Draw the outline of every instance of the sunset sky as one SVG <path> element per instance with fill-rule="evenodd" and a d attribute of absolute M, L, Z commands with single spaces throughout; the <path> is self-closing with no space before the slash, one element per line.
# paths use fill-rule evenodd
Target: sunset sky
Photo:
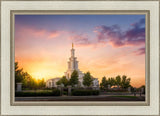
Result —
<path fill-rule="evenodd" d="M 93 76 L 99 78 L 99 82 L 103 76 L 110 77 L 114 77 L 118 75 L 126 75 L 131 78 L 131 85 L 137 87 L 145 84 L 145 15 L 15 15 L 15 61 L 18 61 L 20 67 L 37 79 L 45 78 L 46 80 L 50 78 L 59 77 L 63 76 L 65 71 L 67 70 L 67 62 L 70 55 L 70 50 L 73 41 L 75 50 L 75 54 L 79 62 L 79 69 L 83 72 L 90 71 Z"/>

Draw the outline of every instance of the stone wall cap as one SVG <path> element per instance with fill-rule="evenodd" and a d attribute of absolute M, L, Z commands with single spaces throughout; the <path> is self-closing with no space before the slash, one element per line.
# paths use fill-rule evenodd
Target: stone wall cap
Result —
<path fill-rule="evenodd" d="M 18 84 L 23 84 L 19 82 L 20 83 L 15 83 Z"/>

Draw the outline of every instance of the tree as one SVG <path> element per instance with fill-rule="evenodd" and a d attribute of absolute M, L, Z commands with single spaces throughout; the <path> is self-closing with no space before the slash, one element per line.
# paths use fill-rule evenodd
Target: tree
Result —
<path fill-rule="evenodd" d="M 110 83 L 111 87 L 116 85 L 116 83 L 115 78 L 111 77 Z"/>
<path fill-rule="evenodd" d="M 110 88 L 111 87 L 115 85 L 115 80 L 112 76 L 111 78 L 108 78 L 107 82 L 109 86 L 110 84 Z"/>
<path fill-rule="evenodd" d="M 78 84 L 78 72 L 75 70 L 74 70 L 71 75 L 71 77 L 69 81 L 70 85 L 74 86 L 74 85 Z"/>
<path fill-rule="evenodd" d="M 65 77 L 67 76 L 63 76 L 60 80 L 55 83 L 58 85 L 64 84 L 65 88 L 69 83 L 69 82 L 67 78 Z"/>
<path fill-rule="evenodd" d="M 38 86 L 39 84 L 39 88 L 44 88 L 46 84 L 44 80 L 44 79 L 43 77 L 40 81 L 39 79 Z"/>
<path fill-rule="evenodd" d="M 16 88 L 16 83 L 17 83 L 21 82 L 22 84 L 22 88 L 25 89 L 39 89 L 45 87 L 45 83 L 44 79 L 37 79 L 39 80 L 34 79 L 31 75 L 26 72 L 23 71 L 23 68 L 20 69 L 18 65 L 18 62 L 15 62 L 15 86 Z"/>
<path fill-rule="evenodd" d="M 15 62 L 15 86 L 17 82 L 18 83 L 19 83 L 23 81 L 23 69 L 21 69 L 23 68 L 19 69 L 18 62 Z"/>
<path fill-rule="evenodd" d="M 92 84 L 93 80 L 90 74 L 90 72 L 88 72 L 84 74 L 83 79 L 83 85 L 88 86 L 88 87 Z"/>
<path fill-rule="evenodd" d="M 130 87 L 130 80 L 132 79 L 128 78 L 126 77 L 128 76 L 124 75 L 122 77 L 121 86 L 124 90 L 125 89 L 129 87 Z"/>
<path fill-rule="evenodd" d="M 126 78 L 128 77 L 124 75 L 122 77 L 119 75 L 115 77 L 116 78 L 111 77 L 107 79 L 105 78 L 107 77 L 103 77 L 102 80 L 102 82 L 100 84 L 101 89 L 105 89 L 109 87 L 107 86 L 110 85 L 110 87 L 115 86 L 113 85 L 117 85 L 118 89 L 120 87 L 123 89 L 125 89 L 132 86 L 130 84 L 131 79 L 130 78 Z"/>
<path fill-rule="evenodd" d="M 102 78 L 102 80 L 100 84 L 101 89 L 107 89 L 108 87 L 108 83 L 105 76 Z"/>
<path fill-rule="evenodd" d="M 67 76 L 63 76 L 62 79 L 63 80 L 61 80 L 65 87 L 69 84 L 69 82 L 67 78 L 65 77 Z"/>
<path fill-rule="evenodd" d="M 115 84 L 117 85 L 118 89 L 121 84 L 121 78 L 119 74 L 117 77 L 116 75 Z"/>
<path fill-rule="evenodd" d="M 61 85 L 62 81 L 61 83 L 61 79 L 55 83 L 58 85 Z"/>
<path fill-rule="evenodd" d="M 31 74 L 30 76 L 27 72 L 23 72 L 23 78 L 22 82 L 23 86 L 21 87 L 25 88 L 29 88 L 30 87 L 29 83 L 30 85 L 30 81 L 32 77 L 31 78 Z"/>
<path fill-rule="evenodd" d="M 144 93 L 145 95 L 145 85 L 143 85 L 139 88 L 143 95 Z M 142 90 L 143 88 L 143 92 Z"/>

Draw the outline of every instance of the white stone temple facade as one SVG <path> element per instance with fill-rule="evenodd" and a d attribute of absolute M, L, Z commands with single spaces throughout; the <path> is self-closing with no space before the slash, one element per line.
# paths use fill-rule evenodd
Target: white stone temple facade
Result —
<path fill-rule="evenodd" d="M 78 65 L 77 57 L 75 57 L 75 51 L 73 43 L 72 42 L 71 56 L 69 59 L 68 64 L 68 68 L 66 72 L 65 73 L 66 78 L 69 79 L 71 78 L 71 75 L 74 70 L 75 70 L 78 72 L 79 78 L 78 76 L 79 80 L 79 86 L 83 86 L 83 79 L 84 73 L 83 73 L 79 70 Z"/>
<path fill-rule="evenodd" d="M 58 77 L 53 78 L 49 79 L 46 81 L 46 87 L 50 88 L 54 87 L 58 87 L 57 86 L 56 82 L 60 80 L 62 78 Z"/>
<path fill-rule="evenodd" d="M 84 87 L 83 83 L 83 79 L 84 73 L 81 73 L 83 72 L 79 70 L 78 65 L 77 57 L 75 57 L 75 51 L 73 43 L 72 42 L 71 57 L 69 59 L 68 64 L 68 68 L 66 72 L 64 74 L 68 80 L 71 78 L 71 75 L 74 70 L 76 70 L 78 73 L 78 78 L 79 82 L 77 86 Z M 54 84 L 61 78 L 56 77 L 58 78 L 55 79 L 53 78 L 46 81 L 46 87 L 50 87 L 49 88 L 53 87 L 57 87 L 58 86 Z M 93 78 L 93 82 L 92 86 L 95 88 L 99 88 L 99 83 L 98 78 L 91 77 Z"/>

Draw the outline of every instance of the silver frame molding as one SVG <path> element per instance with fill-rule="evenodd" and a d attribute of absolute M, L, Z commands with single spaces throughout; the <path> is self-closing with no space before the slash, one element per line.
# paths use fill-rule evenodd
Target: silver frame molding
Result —
<path fill-rule="evenodd" d="M 11 87 L 11 105 L 14 106 L 19 106 L 17 105 L 24 106 L 44 106 L 42 105 L 49 106 L 66 106 L 64 105 L 71 106 L 149 106 L 150 102 L 149 97 L 150 99 L 149 90 L 149 82 L 150 78 L 149 75 L 150 75 L 149 71 L 150 67 L 149 48 L 149 41 L 150 37 L 149 32 L 149 22 L 150 12 L 146 10 L 134 10 L 128 11 L 116 10 L 118 11 L 107 10 L 101 11 L 103 10 L 97 11 L 92 10 L 88 11 L 84 10 L 80 11 L 75 11 L 71 10 L 67 11 L 64 10 L 60 11 L 61 10 L 53 11 L 49 10 L 45 11 L 42 10 L 38 11 L 33 11 L 31 10 L 27 11 L 13 10 L 10 12 L 11 20 L 11 28 L 10 32 L 11 46 L 11 69 L 11 83 L 10 81 Z M 110 101 L 87 101 L 45 101 L 33 102 L 29 102 L 25 101 L 25 102 L 20 101 L 15 101 L 14 99 L 15 94 L 14 85 L 15 87 L 14 78 L 14 52 L 15 54 L 14 47 L 15 43 L 14 42 L 14 29 L 15 15 L 18 15 L 28 15 L 32 14 L 37 15 L 41 14 L 42 15 L 54 15 L 56 14 L 61 15 L 63 14 L 68 15 L 70 14 L 75 15 L 82 14 L 86 15 L 93 14 L 99 15 L 106 14 L 106 15 L 108 14 L 121 15 L 119 14 L 128 15 L 145 15 L 146 27 L 145 34 L 146 32 L 146 42 L 145 47 L 146 45 L 145 63 L 146 63 L 145 70 L 146 73 L 145 82 L 146 87 L 145 101 L 132 101 L 126 102 L 128 101 L 122 102 L 124 101 L 119 102 L 115 101 L 110 102 Z"/>
<path fill-rule="evenodd" d="M 153 69 L 152 71 L 149 71 L 153 68 L 150 68 L 150 57 L 152 58 L 150 55 L 150 46 L 154 47 L 149 42 L 153 40 L 151 39 L 150 38 L 150 10 L 76 10 L 47 10 L 11 10 L 10 13 L 10 46 L 6 46 L 11 48 L 10 49 L 10 69 L 7 70 L 10 70 L 10 88 L 6 88 L 11 90 L 10 91 L 10 103 L 7 107 L 19 107 L 23 108 L 29 106 L 35 106 L 39 107 L 44 106 L 49 106 L 46 108 L 48 108 L 52 106 L 55 108 L 63 106 L 76 106 L 74 107 L 82 106 L 81 108 L 88 106 L 95 106 L 99 107 L 106 106 L 120 106 L 119 108 L 123 107 L 124 106 L 133 106 L 132 109 L 135 105 L 136 108 L 140 106 L 145 107 L 153 106 L 153 98 L 151 94 L 150 96 L 150 79 L 150 73 L 153 73 Z M 104 102 L 95 101 L 91 102 L 87 101 L 86 102 L 76 101 L 71 101 L 73 102 L 68 101 L 64 102 L 65 101 L 43 101 L 27 102 L 29 101 L 21 102 L 15 101 L 15 95 L 14 84 L 15 86 L 14 79 L 14 61 L 15 63 L 14 54 L 14 44 L 15 46 L 14 39 L 14 18 L 16 14 L 22 15 L 26 14 L 32 14 L 36 15 L 41 14 L 45 15 L 48 14 L 66 14 L 64 15 L 71 14 L 75 14 L 73 15 L 80 14 L 84 14 L 86 15 L 91 14 L 95 14 L 99 15 L 100 14 L 134 14 L 143 14 L 145 15 L 146 23 L 146 48 L 145 61 L 146 65 L 145 70 L 145 76 L 146 74 L 145 80 L 146 90 L 145 101 L 141 102 L 137 101 L 138 102 L 119 102 L 115 101 L 109 102 L 108 101 Z M 2 8 L 2 2 L 5 1 L 14 1 L 12 2 L 21 1 L 29 2 L 40 1 L 84 1 L 82 0 L 0 0 L 0 13 L 2 13 L 3 9 Z M 86 0 L 89 1 L 129 1 L 133 2 L 137 1 L 139 2 L 143 1 L 145 2 L 150 1 L 154 1 L 159 3 L 159 16 L 158 18 L 160 19 L 160 0 Z M 3 93 L 1 93 L 3 89 L 2 88 L 2 79 L 3 79 L 1 76 L 0 80 L 0 116 L 2 115 L 2 111 L 4 112 L 4 107 L 1 105 L 4 104 L 4 100 L 2 104 L 2 98 L 4 97 L 1 97 Z M 0 16 L 0 25 L 1 29 L 0 34 L 1 37 L 0 42 L 1 50 L 3 45 L 2 39 L 3 40 L 4 39 L 2 35 L 2 21 L 3 18 L 2 14 Z M 3 67 L 2 66 L 3 62 L 2 57 L 2 49 L 0 52 L 1 59 L 0 61 L 1 67 L 0 74 L 1 74 L 2 77 L 2 72 Z M 159 45 L 158 50 L 159 48 L 159 53 L 155 52 L 158 54 L 158 60 L 156 60 L 158 63 L 159 68 L 160 66 L 160 41 L 159 42 Z M 160 116 L 160 92 L 159 95 L 159 103 L 157 104 L 159 108 L 159 112 L 158 115 L 154 115 L 148 114 L 148 116 Z M 117 114 L 119 115 L 108 115 L 111 116 L 122 116 L 122 114 Z M 158 88 L 160 91 L 160 77 L 159 78 L 159 84 Z M 22 116 L 30 116 L 23 113 L 22 112 Z M 3 114 L 3 116 L 11 116 L 9 113 L 9 115 L 5 114 L 6 115 Z M 158 25 L 158 26 L 160 30 L 160 20 Z M 160 72 L 160 68 L 159 69 L 158 76 L 160 76 Z M 151 53 L 153 53 L 153 49 L 151 49 Z M 20 116 L 16 112 L 16 116 Z M 131 116 L 137 116 L 139 115 L 132 115 L 131 113 Z M 160 40 L 160 33 L 159 31 L 159 39 Z M 142 114 L 140 116 L 147 116 Z M 153 29 L 154 28 L 151 28 L 151 33 Z M 102 114 L 101 115 L 105 113 L 98 112 Z M 33 109 L 31 113 L 33 114 Z M 73 113 L 70 110 L 71 114 Z M 52 116 L 50 115 L 45 115 L 48 116 Z M 151 110 L 149 110 L 150 114 Z M 96 112 L 98 111 L 94 112 L 94 113 L 98 113 Z M 137 112 L 141 113 L 141 111 Z M 8 25 L 6 28 L 9 27 Z M 151 89 L 153 86 L 152 84 Z M 105 109 L 102 110 L 105 111 Z M 152 33 L 151 36 L 152 38 Z"/>

